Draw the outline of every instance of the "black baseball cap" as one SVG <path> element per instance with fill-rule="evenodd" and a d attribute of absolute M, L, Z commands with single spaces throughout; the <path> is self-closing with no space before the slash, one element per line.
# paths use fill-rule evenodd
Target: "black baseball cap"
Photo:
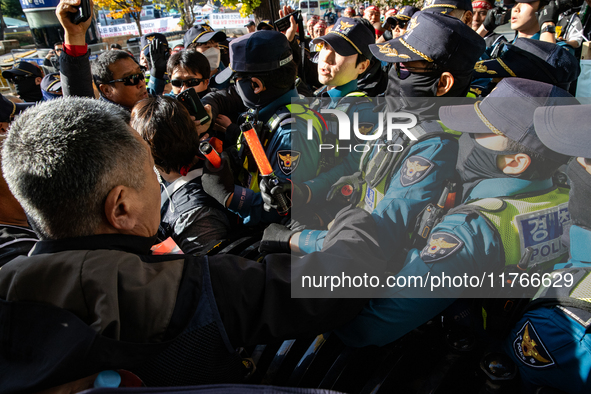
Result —
<path fill-rule="evenodd" d="M 269 29 L 270 30 L 275 30 L 273 23 L 269 20 L 261 20 L 257 26 L 257 30 L 261 30 L 265 28 Z"/>
<path fill-rule="evenodd" d="M 207 24 L 202 24 L 200 25 L 195 25 L 188 30 L 185 34 L 183 40 L 186 49 L 191 43 L 205 43 L 213 39 L 217 42 L 225 41 L 227 37 L 225 33 L 221 31 L 215 31 L 212 27 Z"/>
<path fill-rule="evenodd" d="M 423 7 L 422 6 L 421 11 L 433 12 L 442 13 L 447 13 L 453 10 L 458 9 L 466 11 L 473 11 L 472 4 L 472 0 L 425 0 Z"/>
<path fill-rule="evenodd" d="M 427 13 L 421 11 L 411 18 L 404 36 L 383 43 L 370 45 L 371 52 L 380 60 L 392 63 L 396 63 L 423 60 L 434 63 L 448 70 L 458 71 L 471 70 L 476 62 L 484 52 L 486 47 L 484 39 L 468 26 L 456 18 L 441 13 Z"/>
<path fill-rule="evenodd" d="M 573 105 L 541 107 L 536 109 L 534 116 L 534 125 L 540 139 L 547 147 L 559 153 L 569 156 L 591 158 L 591 140 L 589 137 L 588 125 L 591 124 L 591 104 L 584 105 Z"/>
<path fill-rule="evenodd" d="M 579 61 L 565 48 L 556 44 L 525 38 L 517 38 L 513 44 L 505 43 L 504 50 L 498 58 L 476 62 L 474 69 L 474 78 L 483 78 L 517 77 L 549 83 L 567 90 L 571 82 L 575 81 L 580 73 Z"/>
<path fill-rule="evenodd" d="M 41 69 L 35 64 L 24 61 L 20 61 L 15 63 L 11 69 L 2 72 L 2 76 L 6 79 L 10 79 L 16 76 L 28 76 L 43 77 Z"/>
<path fill-rule="evenodd" d="M 144 35 L 143 35 L 140 40 L 141 51 L 147 56 L 149 53 L 149 47 L 150 43 L 156 39 L 168 46 L 168 42 L 166 37 L 163 34 L 159 33 L 152 33 Z"/>
<path fill-rule="evenodd" d="M 253 20 L 249 20 L 249 22 L 243 26 L 246 27 L 255 26 L 255 22 Z"/>
<path fill-rule="evenodd" d="M 11 122 L 14 116 L 20 113 L 30 107 L 35 105 L 37 103 L 15 103 L 11 101 L 7 98 L 0 94 L 0 122 Z"/>
<path fill-rule="evenodd" d="M 476 134 L 489 133 L 503 135 L 512 140 L 522 144 L 548 158 L 558 162 L 565 162 L 569 159 L 543 144 L 537 134 L 534 125 L 534 114 L 537 109 L 544 106 L 578 104 L 577 100 L 566 91 L 551 84 L 519 78 L 507 78 L 502 80 L 488 96 L 472 105 L 444 106 L 439 109 L 440 120 L 448 127 L 459 132 Z"/>
<path fill-rule="evenodd" d="M 375 43 L 375 32 L 373 32 L 361 22 L 354 18 L 341 17 L 336 22 L 330 31 L 324 36 L 316 38 L 312 41 L 315 45 L 323 42 L 328 43 L 340 56 L 348 56 L 356 54 L 362 54 L 368 59 L 372 59 L 372 53 L 369 49 L 369 45 Z"/>
<path fill-rule="evenodd" d="M 400 21 L 405 22 L 409 21 L 417 12 L 421 12 L 419 8 L 413 6 L 407 5 L 402 8 L 396 15 L 390 16 L 386 19 L 386 23 L 394 25 Z"/>
<path fill-rule="evenodd" d="M 255 32 L 244 35 L 231 41 L 229 46 L 230 56 L 230 63 L 228 67 L 216 75 L 215 79 L 216 83 L 221 84 L 230 78 L 234 72 L 253 73 L 258 73 L 276 70 L 293 60 L 293 55 L 288 41 L 284 34 L 276 31 L 260 30 Z"/>

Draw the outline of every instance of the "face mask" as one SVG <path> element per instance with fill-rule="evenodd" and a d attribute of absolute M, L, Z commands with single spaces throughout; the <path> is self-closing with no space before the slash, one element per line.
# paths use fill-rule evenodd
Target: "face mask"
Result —
<path fill-rule="evenodd" d="M 567 169 L 567 174 L 571 181 L 570 185 L 569 200 L 568 207 L 573 224 L 591 230 L 591 206 L 588 201 L 591 194 L 591 176 L 579 162 L 575 158 L 569 165 Z"/>
<path fill-rule="evenodd" d="M 410 73 L 403 79 L 399 77 L 396 65 L 392 66 L 388 75 L 388 84 L 386 93 L 386 97 L 390 96 L 407 98 L 412 97 L 436 97 L 437 87 L 441 74 L 440 72 Z"/>
<path fill-rule="evenodd" d="M 506 174 L 497 167 L 497 157 L 500 155 L 508 155 L 518 153 L 510 151 L 499 151 L 487 149 L 476 142 L 473 135 L 468 133 L 463 133 L 459 140 L 459 149 L 456 167 L 463 183 L 463 197 L 465 198 L 473 187 L 482 180 L 493 178 L 510 178 L 511 176 Z"/>
<path fill-rule="evenodd" d="M 265 90 L 257 94 L 254 92 L 253 83 L 250 78 L 242 78 L 236 82 L 236 89 L 243 102 L 246 107 L 251 109 L 258 108 L 260 109 L 265 107 L 291 89 L 279 89 L 268 85 Z"/>
<path fill-rule="evenodd" d="M 18 96 L 22 99 L 27 102 L 34 102 L 41 101 L 43 98 L 42 92 L 40 86 L 35 83 L 35 78 L 31 77 L 29 78 L 25 78 L 15 85 L 16 91 Z"/>
<path fill-rule="evenodd" d="M 207 58 L 210 65 L 210 67 L 212 71 L 218 68 L 220 63 L 221 57 L 221 53 L 219 48 L 212 47 L 203 52 L 203 55 Z"/>

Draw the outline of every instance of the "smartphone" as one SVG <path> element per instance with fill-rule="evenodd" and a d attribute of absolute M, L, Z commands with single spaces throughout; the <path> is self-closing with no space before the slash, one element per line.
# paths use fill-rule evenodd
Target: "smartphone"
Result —
<path fill-rule="evenodd" d="M 290 21 L 290 17 L 293 16 L 297 25 L 298 21 L 299 15 L 301 11 L 297 10 L 279 19 L 274 22 L 274 25 L 277 31 L 281 31 L 279 32 L 285 31 L 289 28 L 291 24 Z"/>
<path fill-rule="evenodd" d="M 70 19 L 72 23 L 77 24 L 79 24 L 86 21 L 90 18 L 91 15 L 90 0 L 81 0 L 81 2 L 80 6 L 77 6 L 77 12 L 70 15 Z"/>
<path fill-rule="evenodd" d="M 183 104 L 187 109 L 192 117 L 193 115 L 196 120 L 200 121 L 201 125 L 206 123 L 211 119 L 201 102 L 197 93 L 194 89 L 191 88 L 184 91 L 177 96 L 177 100 Z"/>

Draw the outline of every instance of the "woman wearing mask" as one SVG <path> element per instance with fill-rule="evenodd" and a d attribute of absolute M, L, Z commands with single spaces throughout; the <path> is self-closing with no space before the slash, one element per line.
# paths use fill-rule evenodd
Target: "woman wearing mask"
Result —
<path fill-rule="evenodd" d="M 181 103 L 169 97 L 154 96 L 137 103 L 132 111 L 131 127 L 137 130 L 150 147 L 161 184 L 161 222 L 157 234 L 161 240 L 171 237 L 185 254 L 204 254 L 217 242 L 226 238 L 229 228 L 229 223 L 224 208 L 202 190 L 201 179 L 204 159 L 199 152 L 200 137 L 188 112 Z"/>

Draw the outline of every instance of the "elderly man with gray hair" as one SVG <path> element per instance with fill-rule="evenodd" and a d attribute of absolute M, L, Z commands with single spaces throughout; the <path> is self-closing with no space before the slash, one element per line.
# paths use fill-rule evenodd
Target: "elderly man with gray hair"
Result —
<path fill-rule="evenodd" d="M 384 270 L 384 259 L 377 244 L 376 228 L 363 212 L 338 218 L 326 240 L 323 252 L 292 259 L 290 255 L 268 255 L 260 262 L 229 255 L 202 257 L 183 255 L 154 256 L 150 254 L 160 220 L 160 191 L 149 147 L 129 125 L 129 113 L 119 106 L 87 98 L 65 98 L 41 104 L 24 112 L 12 125 L 3 149 L 2 168 L 9 187 L 21 204 L 41 238 L 29 255 L 16 258 L 0 269 L 0 369 L 0 392 L 36 391 L 89 377 L 105 369 L 123 369 L 134 372 L 149 386 L 187 385 L 242 381 L 247 372 L 238 347 L 326 332 L 352 319 L 365 304 L 365 299 L 327 298 L 290 298 L 291 281 L 328 262 L 352 273 L 378 274 Z"/>

